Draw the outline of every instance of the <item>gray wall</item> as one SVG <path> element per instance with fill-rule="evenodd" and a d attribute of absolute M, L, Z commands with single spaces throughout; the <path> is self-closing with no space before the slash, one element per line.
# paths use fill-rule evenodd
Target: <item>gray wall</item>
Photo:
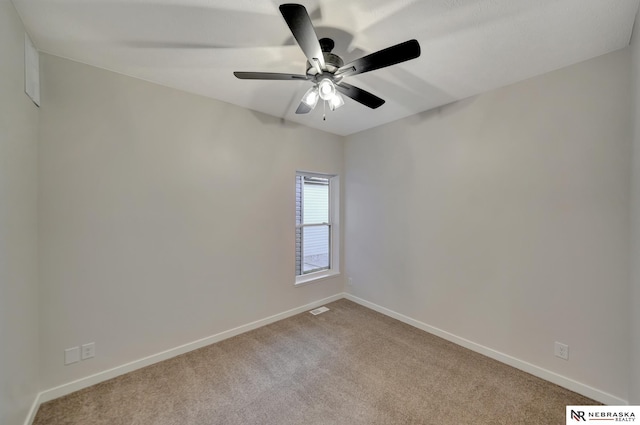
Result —
<path fill-rule="evenodd" d="M 37 158 L 38 110 L 24 92 L 24 29 L 12 3 L 0 0 L 0 423 L 8 425 L 22 424 L 38 392 L 38 308 L 37 219 Z"/>
<path fill-rule="evenodd" d="M 630 379 L 629 400 L 631 404 L 640 405 L 640 40 L 638 24 L 638 15 L 636 21 L 631 43 L 632 59 L 632 84 L 633 106 L 632 110 L 633 122 L 632 188 L 631 197 L 631 229 L 632 233 L 631 256 L 631 277 L 629 302 L 630 310 L 631 330 L 630 339 L 631 343 L 630 362 L 631 366 Z"/>
<path fill-rule="evenodd" d="M 628 302 L 630 207 L 630 53 L 627 49 L 348 137 L 346 148 L 346 272 L 353 280 L 352 292 L 359 297 L 483 346 L 626 400 L 628 395 L 629 349 L 629 306 Z M 553 356 L 554 341 L 570 345 L 569 362 Z"/>
<path fill-rule="evenodd" d="M 340 293 L 344 283 L 340 276 L 317 284 L 295 287 L 295 169 L 341 174 L 343 170 L 343 138 L 292 124 L 218 101 L 196 96 L 48 55 L 43 55 L 40 164 L 40 263 L 42 296 L 41 319 L 41 371 L 44 388 L 49 388 Z M 66 367 L 62 363 L 63 349 L 95 341 L 96 358 Z"/>

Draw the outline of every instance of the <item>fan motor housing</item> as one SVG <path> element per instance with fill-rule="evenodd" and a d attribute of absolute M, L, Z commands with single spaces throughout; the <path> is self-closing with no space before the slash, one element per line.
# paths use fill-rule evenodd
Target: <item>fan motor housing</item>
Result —
<path fill-rule="evenodd" d="M 343 60 L 338 56 L 332 53 L 328 52 L 323 52 L 324 59 L 326 67 L 326 72 L 331 74 L 335 73 L 338 69 L 344 65 Z M 306 74 L 310 76 L 316 76 L 318 73 L 315 67 L 307 60 L 307 67 Z"/>

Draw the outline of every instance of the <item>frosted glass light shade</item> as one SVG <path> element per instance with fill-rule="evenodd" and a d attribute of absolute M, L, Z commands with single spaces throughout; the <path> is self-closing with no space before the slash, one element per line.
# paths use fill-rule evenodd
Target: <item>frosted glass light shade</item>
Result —
<path fill-rule="evenodd" d="M 344 100 L 340 93 L 336 92 L 333 97 L 329 100 L 329 105 L 331 110 L 333 111 L 344 105 Z"/>
<path fill-rule="evenodd" d="M 302 99 L 303 104 L 304 103 L 312 109 L 316 107 L 319 97 L 318 86 L 314 86 L 308 90 L 305 94 Z"/>
<path fill-rule="evenodd" d="M 330 80 L 325 78 L 326 79 L 321 80 L 318 86 L 319 94 L 322 99 L 328 101 L 334 97 L 336 92 L 335 86 Z"/>

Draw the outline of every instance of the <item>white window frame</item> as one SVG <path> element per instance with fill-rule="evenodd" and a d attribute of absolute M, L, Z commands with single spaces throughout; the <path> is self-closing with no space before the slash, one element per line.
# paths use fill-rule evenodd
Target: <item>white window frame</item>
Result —
<path fill-rule="evenodd" d="M 295 276 L 295 286 L 299 286 L 340 275 L 340 254 L 339 250 L 340 246 L 340 225 L 339 221 L 340 213 L 340 180 L 338 175 L 303 171 L 296 171 L 296 178 L 301 175 L 305 176 L 327 178 L 329 179 L 329 236 L 330 250 L 329 267 L 328 269 Z M 301 227 L 296 223 L 294 223 L 296 228 Z"/>

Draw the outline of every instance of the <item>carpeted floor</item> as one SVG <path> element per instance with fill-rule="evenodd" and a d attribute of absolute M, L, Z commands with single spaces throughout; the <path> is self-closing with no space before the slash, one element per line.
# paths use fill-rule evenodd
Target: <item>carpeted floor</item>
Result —
<path fill-rule="evenodd" d="M 594 401 L 343 299 L 327 305 L 331 310 L 318 316 L 304 313 L 125 375 L 46 403 L 40 407 L 34 425 L 81 424 L 200 425 L 373 424 L 536 424 L 565 424 L 565 405 L 599 404 Z"/>

